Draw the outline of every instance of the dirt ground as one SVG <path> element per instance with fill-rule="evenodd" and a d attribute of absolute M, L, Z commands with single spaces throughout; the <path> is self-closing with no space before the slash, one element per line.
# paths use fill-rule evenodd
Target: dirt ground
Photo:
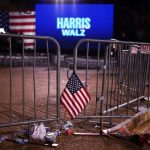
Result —
<path fill-rule="evenodd" d="M 46 146 L 42 143 L 31 144 L 27 143 L 22 145 L 16 143 L 12 141 L 5 141 L 0 144 L 0 150 L 10 150 L 14 149 L 19 150 L 31 150 L 29 149 L 38 150 L 56 149 L 59 150 L 107 150 L 111 149 L 118 150 L 139 150 L 141 149 L 146 150 L 150 150 L 150 145 L 145 144 L 142 148 L 134 143 L 123 139 L 119 139 L 114 137 L 98 136 L 89 136 L 69 135 L 65 135 L 63 134 L 57 138 L 58 147 L 53 147 L 50 145 Z M 13 68 L 12 95 L 12 120 L 20 121 L 22 116 L 22 76 L 21 72 L 22 72 L 21 68 L 17 67 L 18 68 Z M 43 118 L 45 115 L 46 100 L 48 80 L 47 79 L 47 68 L 36 68 L 36 79 L 38 79 L 36 83 L 36 90 L 37 94 L 36 99 L 37 103 L 36 105 L 38 109 L 36 109 L 37 118 Z M 9 122 L 9 109 L 7 105 L 9 104 L 9 68 L 0 68 L 0 124 Z M 27 67 L 25 70 L 25 105 L 24 109 L 25 119 L 33 119 L 35 111 L 34 112 L 33 83 L 33 72 L 31 67 Z M 50 96 L 51 98 L 49 110 L 49 115 L 56 116 L 56 100 L 55 102 L 56 94 L 56 72 L 52 70 L 51 73 L 52 78 L 50 82 L 52 86 L 50 92 Z M 73 121 L 74 127 L 74 132 L 90 132 L 94 131 L 95 132 L 99 132 L 99 129 L 95 128 L 96 123 L 89 123 L 84 121 L 81 123 L 77 121 Z M 94 87 L 96 82 L 94 79 L 96 74 L 91 72 L 91 76 L 87 77 L 90 83 L 88 89 L 93 97 L 95 96 L 95 91 Z M 61 71 L 61 92 L 65 86 L 67 82 L 67 71 L 64 67 Z M 12 130 L 3 128 L 0 129 L 0 135 L 2 135 L 9 131 L 11 132 L 16 130 L 18 128 L 13 126 Z M 88 108 L 87 114 L 94 114 L 95 112 L 95 103 L 93 103 L 94 106 L 91 106 L 92 102 Z M 62 118 L 64 115 L 64 110 L 62 107 L 60 111 Z M 83 81 L 86 80 L 81 75 L 85 73 L 81 70 L 80 74 Z"/>
<path fill-rule="evenodd" d="M 57 143 L 59 144 L 58 147 L 45 146 L 37 144 L 27 144 L 21 145 L 10 142 L 10 141 L 0 144 L 0 149 L 3 150 L 11 150 L 13 149 L 18 150 L 22 149 L 20 150 L 46 150 L 50 149 L 55 150 L 53 149 L 62 150 L 107 150 L 111 149 L 118 150 L 141 150 L 141 148 L 140 147 L 125 140 L 118 139 L 114 138 L 110 138 L 99 136 L 63 136 L 59 138 L 58 137 Z M 150 148 L 148 145 L 144 145 L 143 150 L 149 150 Z"/>

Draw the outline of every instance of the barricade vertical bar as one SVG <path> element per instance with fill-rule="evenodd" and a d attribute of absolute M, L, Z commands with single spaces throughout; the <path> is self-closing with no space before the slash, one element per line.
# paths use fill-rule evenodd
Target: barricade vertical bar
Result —
<path fill-rule="evenodd" d="M 118 57 L 116 61 L 117 61 L 118 71 L 118 82 L 117 80 L 118 84 L 118 90 L 117 93 L 118 91 L 117 98 L 117 114 L 119 114 L 119 107 L 118 107 L 121 100 L 120 99 L 120 88 L 121 84 L 120 86 L 121 82 L 121 47 L 119 43 L 118 48 L 119 51 L 116 53 L 118 53 Z M 119 57 L 119 61 L 118 59 Z"/>
<path fill-rule="evenodd" d="M 23 111 L 22 109 L 23 117 L 23 122 L 25 118 L 25 81 L 24 72 L 25 74 L 24 67 L 24 38 L 22 38 L 23 47 L 22 48 L 22 105 Z"/>
<path fill-rule="evenodd" d="M 113 94 L 114 90 L 115 76 L 116 76 L 115 71 L 115 60 L 113 56 L 112 61 L 113 59 L 112 70 L 112 79 L 111 90 L 111 94 L 110 99 L 115 99 L 115 94 Z M 114 100 L 113 103 L 111 101 L 110 103 L 111 108 L 113 104 L 114 106 L 115 102 Z"/>
<path fill-rule="evenodd" d="M 87 82 L 88 72 L 88 61 L 89 57 L 88 59 L 89 55 L 89 50 L 90 46 L 88 41 L 87 43 L 86 56 L 86 70 L 85 83 L 85 87 L 88 88 L 88 82 L 87 84 L 88 80 Z M 86 107 L 84 110 L 84 116 L 86 112 Z"/>
<path fill-rule="evenodd" d="M 123 50 L 124 45 L 121 45 L 120 43 L 120 50 L 119 48 L 120 54 L 120 59 L 119 57 L 121 67 L 120 68 L 120 92 L 119 90 L 120 102 L 123 103 L 124 102 L 123 97 L 123 85 L 122 87 L 123 83 L 124 69 L 124 64 L 123 63 L 124 59 Z"/>
<path fill-rule="evenodd" d="M 149 109 L 150 108 L 150 75 L 148 76 L 148 79 L 147 79 L 148 81 L 147 81 L 148 82 L 148 100 L 147 100 L 147 108 Z M 149 68 L 150 68 L 150 59 L 149 59 Z M 149 69 L 149 73 L 150 73 L 150 69 Z M 150 58 L 150 57 L 149 57 Z"/>
<path fill-rule="evenodd" d="M 115 79 L 115 97 L 117 109 L 116 110 L 116 114 L 118 114 L 118 108 L 119 102 L 118 95 L 118 91 L 119 87 L 118 89 L 119 83 L 118 85 L 119 73 L 119 69 L 118 62 L 117 58 L 119 57 L 119 51 L 117 51 L 117 55 L 113 58 L 116 58 L 114 59 L 115 63 L 116 72 L 115 76 L 116 74 Z"/>
<path fill-rule="evenodd" d="M 109 95 L 109 89 L 110 75 L 110 65 L 111 61 L 110 63 L 111 59 L 109 58 L 111 58 L 110 54 L 111 56 L 111 50 L 112 44 L 110 43 L 108 47 L 108 52 L 107 53 L 108 57 L 107 55 L 108 60 L 107 71 L 107 89 L 106 93 L 107 91 L 106 98 L 106 114 L 107 116 L 108 112 L 107 113 L 108 109 Z"/>
<path fill-rule="evenodd" d="M 50 66 L 49 53 L 49 47 L 48 40 L 46 40 L 46 44 L 47 54 L 47 63 L 48 67 L 47 65 L 48 69 L 48 89 L 47 102 L 46 116 L 46 119 L 48 119 L 49 105 L 50 89 Z"/>
<path fill-rule="evenodd" d="M 138 74 L 137 73 L 137 65 L 136 67 L 137 61 L 137 54 L 132 54 L 132 61 L 133 59 L 132 64 L 132 73 L 131 71 L 132 79 L 132 88 L 131 86 L 132 93 L 132 97 L 135 97 L 135 93 L 137 90 L 136 82 Z"/>
<path fill-rule="evenodd" d="M 111 76 L 110 81 L 111 79 L 110 86 L 110 101 L 109 106 L 110 104 L 110 110 L 112 108 L 113 102 L 112 104 L 113 96 L 113 89 L 115 74 L 114 72 L 115 68 L 115 60 L 113 56 L 111 58 L 110 56 L 111 68 Z M 112 120 L 110 117 L 110 124 L 112 124 Z M 113 115 L 113 113 L 111 110 L 110 115 Z M 117 48 L 115 45 L 115 51 L 116 53 L 116 48 Z"/>
<path fill-rule="evenodd" d="M 60 55 L 61 55 L 59 43 L 55 40 L 53 39 L 55 41 L 57 48 L 57 119 L 60 119 Z"/>
<path fill-rule="evenodd" d="M 143 96 L 146 89 L 146 85 L 149 71 L 150 66 L 149 68 L 149 59 L 148 55 L 145 55 L 144 53 L 144 59 L 145 57 L 144 62 L 145 66 L 143 68 L 144 79 L 143 80 L 143 89 L 142 87 L 143 91 Z M 146 74 L 145 72 L 146 69 Z"/>
<path fill-rule="evenodd" d="M 35 42 L 35 47 L 34 52 L 33 65 L 33 87 L 34 93 L 33 91 L 34 97 L 34 118 L 36 121 L 37 116 L 36 118 L 36 87 L 35 74 L 36 60 L 36 40 Z"/>
<path fill-rule="evenodd" d="M 139 110 L 139 100 L 140 102 L 139 97 L 141 93 L 140 90 L 141 92 L 140 87 L 141 83 L 140 85 L 141 80 L 140 82 L 141 78 L 141 72 L 140 74 L 141 68 L 141 52 L 139 52 L 138 55 L 139 58 L 138 63 L 139 61 L 138 68 L 139 66 L 138 70 L 139 74 L 138 72 L 138 84 L 137 97 L 138 97 L 137 104 L 137 110 Z"/>
<path fill-rule="evenodd" d="M 88 63 L 89 51 L 89 42 L 87 42 L 87 46 L 86 55 L 86 73 L 85 84 L 86 82 L 85 86 L 87 87 L 88 84 L 87 83 L 88 70 Z"/>
<path fill-rule="evenodd" d="M 129 113 L 129 108 L 130 94 L 130 78 L 131 64 L 131 44 L 129 48 L 129 53 L 127 57 L 128 59 L 127 68 L 128 66 L 127 70 L 128 68 L 127 81 L 127 88 L 128 86 L 127 91 L 127 116 Z"/>
<path fill-rule="evenodd" d="M 127 82 L 127 77 L 126 79 L 127 74 L 126 76 L 127 72 L 127 66 L 126 68 L 127 64 L 127 61 L 126 63 L 127 59 L 127 53 L 126 55 L 127 51 L 127 44 L 125 44 L 124 47 L 124 51 L 122 52 L 123 54 L 123 71 L 122 84 L 122 89 L 123 87 L 122 93 L 125 95 L 123 99 L 123 102 L 127 102 L 125 101 L 125 97 L 127 93 L 125 89 L 126 87 L 125 83 Z"/>
<path fill-rule="evenodd" d="M 98 87 L 99 83 L 99 75 L 100 63 L 100 59 L 99 61 L 100 57 L 100 50 L 101 46 L 99 41 L 98 45 L 98 49 L 97 58 L 97 70 L 96 83 L 96 104 L 95 115 L 97 115 L 97 103 L 99 100 L 99 96 L 98 91 L 99 85 Z"/>
<path fill-rule="evenodd" d="M 144 81 L 145 83 L 144 78 L 144 77 L 146 74 L 146 72 L 144 76 L 144 72 L 146 71 L 145 68 L 146 70 L 145 66 L 144 62 L 145 64 L 144 60 L 144 56 L 140 51 L 140 71 L 139 69 L 141 77 L 140 78 L 140 86 L 139 84 L 140 88 L 140 92 L 139 90 L 140 93 L 138 94 L 143 94 L 144 92 Z"/>
<path fill-rule="evenodd" d="M 106 100 L 106 87 L 107 73 L 108 58 L 108 48 L 107 46 L 105 53 L 104 63 L 103 74 L 103 79 L 102 90 L 101 97 L 102 97 L 100 101 L 100 114 L 102 117 L 103 114 L 103 110 L 104 100 Z M 103 124 L 103 120 L 101 117 L 100 122 L 100 134 L 102 134 Z"/>
<path fill-rule="evenodd" d="M 147 104 L 147 108 L 149 108 L 150 103 L 149 105 L 150 99 L 150 57 L 148 57 L 147 68 L 146 78 L 146 82 L 144 83 L 146 83 L 148 92 L 146 93 L 148 94 L 147 97 L 148 97 Z M 149 53 L 149 55 L 150 55 L 150 54 Z"/>
<path fill-rule="evenodd" d="M 9 50 L 10 64 L 10 78 L 9 76 L 10 80 L 10 88 L 9 91 L 10 89 L 9 93 L 10 91 L 9 96 L 10 94 L 9 101 L 9 123 L 11 123 L 12 119 L 12 39 L 13 38 L 9 37 L 9 44 L 10 52 Z"/>
<path fill-rule="evenodd" d="M 115 67 L 114 73 L 115 77 L 114 81 L 115 80 L 114 94 L 114 105 L 117 105 L 117 110 L 118 108 L 118 99 L 117 94 L 118 90 L 117 92 L 118 88 L 117 90 L 118 86 L 118 68 L 117 64 L 116 57 L 114 57 L 114 67 L 115 65 L 114 69 Z M 118 50 L 116 55 L 117 55 L 118 58 L 118 52 L 119 54 Z M 117 100 L 117 101 L 116 102 L 116 100 Z"/>

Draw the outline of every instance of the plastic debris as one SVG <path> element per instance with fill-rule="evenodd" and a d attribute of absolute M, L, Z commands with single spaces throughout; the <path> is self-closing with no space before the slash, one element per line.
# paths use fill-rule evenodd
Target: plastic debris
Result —
<path fill-rule="evenodd" d="M 70 121 L 66 121 L 64 125 L 63 124 L 63 129 L 66 130 L 66 128 L 72 128 L 73 126 L 73 125 Z"/>
<path fill-rule="evenodd" d="M 53 147 L 57 147 L 59 145 L 55 143 L 52 144 Z"/>
<path fill-rule="evenodd" d="M 17 142 L 16 143 L 20 144 L 24 144 L 28 142 L 28 139 L 23 139 L 18 138 L 14 140 Z"/>
<path fill-rule="evenodd" d="M 0 136 L 0 142 L 1 144 L 4 140 L 5 142 L 5 136 Z"/>
<path fill-rule="evenodd" d="M 36 139 L 43 140 L 46 134 L 46 130 L 44 124 L 45 123 L 41 123 L 39 124 L 35 124 L 34 129 L 32 136 L 33 139 Z"/>
<path fill-rule="evenodd" d="M 54 144 L 55 142 L 56 144 L 56 137 L 62 134 L 61 133 L 58 129 L 57 131 L 53 132 L 47 132 L 45 138 L 44 136 L 44 140 L 47 142 L 50 142 Z"/>
<path fill-rule="evenodd" d="M 4 142 L 5 140 L 9 139 L 9 136 L 7 135 L 1 135 L 0 138 L 0 143 Z"/>
<path fill-rule="evenodd" d="M 81 135 L 92 136 L 96 136 L 94 135 L 98 136 L 101 134 L 99 133 L 91 133 L 93 132 L 85 133 L 79 133 L 75 132 L 74 135 Z"/>
<path fill-rule="evenodd" d="M 46 131 L 46 133 L 51 131 L 50 127 L 45 127 Z"/>
<path fill-rule="evenodd" d="M 141 112 L 150 111 L 150 108 L 148 108 L 145 106 L 140 106 L 137 110 L 137 107 L 133 107 L 133 110 L 136 112 Z"/>
<path fill-rule="evenodd" d="M 146 110 L 148 111 L 142 112 L 140 112 L 134 115 L 133 117 L 126 120 L 122 122 L 111 128 L 103 130 L 104 133 L 108 135 L 113 136 L 120 138 L 126 139 L 133 142 L 138 145 L 141 146 L 142 146 L 150 141 L 150 111 Z"/>
<path fill-rule="evenodd" d="M 74 134 L 73 125 L 71 122 L 68 121 L 67 120 L 63 126 L 65 136 L 66 135 L 70 135 Z"/>
<path fill-rule="evenodd" d="M 144 100 L 149 101 L 150 99 L 150 97 L 145 97 Z"/>
<path fill-rule="evenodd" d="M 73 135 L 74 134 L 74 130 L 71 128 L 66 128 L 64 134 L 67 135 Z"/>
<path fill-rule="evenodd" d="M 26 127 L 25 129 L 22 130 L 24 131 L 17 131 L 13 134 L 16 136 L 21 135 L 27 135 L 25 136 L 29 135 L 29 131 Z"/>

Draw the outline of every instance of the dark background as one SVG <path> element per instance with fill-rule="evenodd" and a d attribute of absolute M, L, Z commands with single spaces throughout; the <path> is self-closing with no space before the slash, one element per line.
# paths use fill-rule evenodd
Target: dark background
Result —
<path fill-rule="evenodd" d="M 148 42 L 150 38 L 150 1 L 148 0 L 136 1 L 138 0 L 76 0 L 76 3 L 113 3 L 115 7 L 114 26 L 114 38 L 121 40 L 135 41 L 139 41 Z M 35 6 L 36 3 L 56 3 L 55 0 L 5 0 L 1 2 L 0 7 L 1 10 L 15 10 L 20 11 L 28 9 L 29 10 L 33 10 Z M 73 3 L 73 0 L 64 0 L 65 3 Z M 61 2 L 63 0 L 56 0 Z"/>

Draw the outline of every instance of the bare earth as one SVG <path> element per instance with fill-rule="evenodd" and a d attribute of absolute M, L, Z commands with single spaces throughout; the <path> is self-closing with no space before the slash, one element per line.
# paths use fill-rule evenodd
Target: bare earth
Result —
<path fill-rule="evenodd" d="M 5 141 L 0 144 L 0 150 L 10 150 L 14 149 L 19 150 L 46 150 L 50 149 L 65 150 L 107 150 L 111 149 L 116 150 L 139 150 L 142 148 L 133 143 L 126 140 L 112 137 L 100 136 L 87 136 L 69 135 L 65 135 L 63 134 L 57 138 L 58 147 L 53 147 L 50 145 L 46 146 L 42 143 L 30 144 L 25 144 L 21 145 L 16 143 L 12 141 Z M 48 84 L 47 75 L 47 68 L 36 68 L 36 79 L 38 79 L 36 83 L 36 90 L 37 98 L 36 96 L 37 105 L 36 105 L 38 109 L 36 110 L 37 118 L 41 118 L 45 117 L 46 98 L 47 92 L 47 82 Z M 22 84 L 21 68 L 13 68 L 13 78 L 12 101 L 12 116 L 13 120 L 21 120 L 22 112 L 22 89 L 21 82 Z M 8 107 L 9 101 L 9 68 L 0 68 L 0 123 L 7 123 L 9 119 Z M 25 119 L 32 119 L 34 114 L 33 107 L 34 109 L 33 102 L 33 73 L 31 67 L 27 67 L 25 70 Z M 50 98 L 51 98 L 49 110 L 49 115 L 55 116 L 56 106 L 56 82 L 55 84 L 56 78 L 56 72 L 52 70 L 51 73 L 51 79 L 50 83 L 52 84 L 50 91 Z M 95 128 L 96 123 L 89 123 L 85 121 L 81 123 L 77 121 L 72 121 L 74 125 L 74 132 L 99 132 L 99 129 Z M 96 73 L 92 74 L 91 70 L 91 74 L 88 78 L 89 84 L 88 89 L 93 98 L 95 95 L 95 91 L 94 87 L 96 82 L 95 79 Z M 67 82 L 67 69 L 61 69 L 61 92 L 65 86 Z M 14 127 L 10 128 L 0 128 L 0 136 L 6 133 L 16 131 L 14 130 L 19 129 L 23 127 Z M 94 114 L 95 107 L 95 103 L 91 102 L 88 107 L 87 113 Z M 142 150 L 150 150 L 150 145 L 145 144 Z M 64 117 L 64 110 L 61 105 L 61 117 Z M 86 80 L 82 77 L 83 72 L 81 70 L 80 74 L 82 81 Z"/>

